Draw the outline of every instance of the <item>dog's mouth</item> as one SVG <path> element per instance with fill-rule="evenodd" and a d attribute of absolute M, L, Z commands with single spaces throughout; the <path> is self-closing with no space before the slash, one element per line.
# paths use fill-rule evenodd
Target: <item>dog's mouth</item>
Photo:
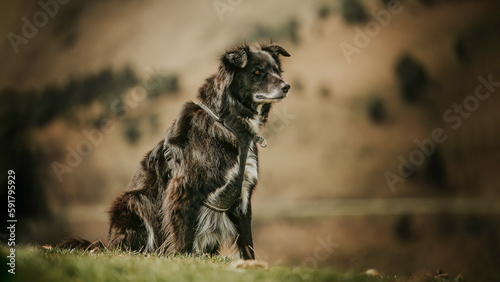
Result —
<path fill-rule="evenodd" d="M 262 93 L 258 93 L 254 95 L 254 100 L 259 103 L 274 103 L 278 102 L 282 100 L 288 96 L 288 91 L 287 93 L 283 93 L 275 96 L 272 96 L 266 95 Z"/>

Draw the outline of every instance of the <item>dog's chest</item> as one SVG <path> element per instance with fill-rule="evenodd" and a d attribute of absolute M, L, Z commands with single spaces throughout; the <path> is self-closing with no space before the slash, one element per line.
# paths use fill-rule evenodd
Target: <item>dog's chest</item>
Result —
<path fill-rule="evenodd" d="M 198 217 L 197 228 L 193 248 L 195 252 L 207 252 L 225 242 L 231 242 L 236 238 L 237 234 L 236 228 L 225 212 L 216 212 L 204 206 L 200 210 Z M 249 148 L 244 173 L 244 177 L 241 189 L 241 197 L 236 204 L 241 213 L 245 214 L 249 211 L 250 191 L 257 182 L 258 178 L 258 166 L 257 155 Z M 227 189 L 227 185 L 237 180 L 239 172 L 239 161 L 229 172 L 227 178 L 227 184 L 219 189 Z M 213 195 L 217 197 L 217 193 Z"/>
<path fill-rule="evenodd" d="M 228 189 L 234 189 L 232 188 L 241 189 L 240 197 L 235 204 L 240 211 L 244 214 L 247 214 L 252 189 L 256 184 L 258 180 L 258 161 L 257 156 L 253 149 L 254 147 L 253 142 L 248 150 L 245 167 L 243 175 L 243 179 L 241 187 L 235 187 L 233 186 Z M 226 185 L 237 185 L 240 171 L 239 170 L 241 159 L 235 165 L 229 172 L 226 179 L 227 183 Z"/>

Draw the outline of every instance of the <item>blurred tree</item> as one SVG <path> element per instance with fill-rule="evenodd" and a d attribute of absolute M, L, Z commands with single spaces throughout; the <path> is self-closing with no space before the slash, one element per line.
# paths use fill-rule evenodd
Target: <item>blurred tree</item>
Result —
<path fill-rule="evenodd" d="M 373 95 L 368 99 L 367 104 L 367 113 L 370 120 L 375 123 L 382 123 L 386 118 L 386 110 L 384 102 L 382 98 L 381 98 L 377 95 Z"/>
<path fill-rule="evenodd" d="M 341 6 L 341 13 L 346 22 L 351 24 L 362 23 L 367 21 L 368 20 L 368 16 L 364 8 L 362 3 L 358 0 L 343 0 Z"/>
<path fill-rule="evenodd" d="M 426 86 L 428 82 L 428 77 L 426 72 L 422 65 L 409 55 L 407 54 L 402 55 L 397 62 L 395 69 L 397 82 L 400 88 L 401 94 L 403 98 L 406 102 L 413 102 L 417 100 Z"/>

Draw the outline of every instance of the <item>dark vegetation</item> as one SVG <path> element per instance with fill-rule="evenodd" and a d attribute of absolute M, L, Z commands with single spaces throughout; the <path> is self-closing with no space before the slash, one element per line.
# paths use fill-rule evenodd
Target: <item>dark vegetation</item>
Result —
<path fill-rule="evenodd" d="M 407 241 L 411 239 L 413 234 L 412 225 L 413 217 L 409 214 L 400 215 L 396 222 L 394 227 L 394 231 L 397 238 L 402 241 Z"/>
<path fill-rule="evenodd" d="M 343 0 L 341 6 L 341 13 L 346 22 L 350 24 L 364 23 L 368 20 L 368 16 L 366 12 L 362 3 L 358 0 Z"/>
<path fill-rule="evenodd" d="M 125 135 L 128 142 L 133 145 L 137 143 L 141 136 L 141 133 L 139 129 L 139 120 L 137 119 L 129 119 L 125 121 Z"/>
<path fill-rule="evenodd" d="M 324 6 L 319 7 L 318 12 L 317 11 L 319 19 L 324 19 L 329 17 L 331 13 L 332 12 L 330 7 L 326 5 L 322 5 Z"/>
<path fill-rule="evenodd" d="M 372 95 L 368 100 L 366 105 L 367 109 L 367 113 L 370 120 L 374 123 L 379 124 L 385 121 L 387 114 L 386 115 L 386 110 L 384 100 L 377 95 Z"/>
<path fill-rule="evenodd" d="M 287 40 L 296 45 L 300 43 L 300 38 L 298 33 L 300 26 L 300 24 L 298 20 L 292 17 L 282 25 L 274 28 L 267 26 L 257 25 L 252 35 L 249 36 L 248 41 L 255 41 L 259 40 L 264 41 L 278 41 Z"/>
<path fill-rule="evenodd" d="M 433 183 L 438 185 L 439 188 L 444 190 L 444 186 L 446 181 L 446 165 L 444 161 L 440 150 L 437 147 L 435 150 L 429 157 L 426 169 L 426 173 L 428 177 Z"/>
<path fill-rule="evenodd" d="M 173 74 L 162 75 L 160 74 L 156 74 L 151 78 L 152 82 L 148 90 L 148 97 L 157 97 L 165 93 L 177 93 L 179 90 L 179 80 L 177 75 Z"/>
<path fill-rule="evenodd" d="M 23 92 L 12 89 L 5 89 L 0 92 L 0 103 L 2 120 L 10 120 L 15 119 L 17 123 L 8 122 L 2 124 L 3 129 L 0 133 L 2 136 L 10 130 L 14 133 L 20 129 L 42 127 L 54 119 L 59 118 L 75 121 L 74 111 L 78 108 L 89 106 L 92 102 L 97 101 L 106 105 L 110 105 L 112 101 L 118 98 L 127 89 L 137 84 L 138 80 L 130 69 L 127 68 L 117 73 L 113 73 L 109 70 L 104 70 L 96 74 L 79 79 L 71 79 L 64 87 L 49 86 L 40 91 L 27 91 Z"/>
<path fill-rule="evenodd" d="M 319 94 L 321 98 L 329 98 L 332 94 L 330 88 L 326 85 L 321 85 L 319 89 Z"/>
<path fill-rule="evenodd" d="M 410 103 L 417 101 L 420 97 L 427 84 L 429 79 L 426 71 L 420 63 L 408 54 L 404 54 L 404 55 L 400 57 L 396 64 L 395 70 L 397 83 L 398 83 L 402 97 L 405 102 Z"/>
<path fill-rule="evenodd" d="M 59 20 L 55 21 L 52 27 L 52 35 L 59 38 L 64 48 L 71 48 L 75 44 L 77 40 L 79 35 L 77 29 L 77 23 L 85 9 L 85 5 L 87 5 L 92 1 L 73 1 L 59 10 L 57 16 Z"/>
<path fill-rule="evenodd" d="M 496 18 L 486 18 L 479 22 L 466 28 L 456 38 L 453 44 L 452 48 L 458 60 L 462 65 L 466 66 L 475 61 L 487 60 L 496 54 L 500 45 L 500 20 L 497 16 Z"/>

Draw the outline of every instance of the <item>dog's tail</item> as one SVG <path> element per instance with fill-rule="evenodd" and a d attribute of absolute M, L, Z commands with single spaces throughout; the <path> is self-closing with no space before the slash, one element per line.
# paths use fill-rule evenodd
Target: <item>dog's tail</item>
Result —
<path fill-rule="evenodd" d="M 107 250 L 107 247 L 100 240 L 92 242 L 81 238 L 66 238 L 64 241 L 57 245 L 58 248 L 63 249 L 75 249 L 89 251 L 98 251 Z"/>

